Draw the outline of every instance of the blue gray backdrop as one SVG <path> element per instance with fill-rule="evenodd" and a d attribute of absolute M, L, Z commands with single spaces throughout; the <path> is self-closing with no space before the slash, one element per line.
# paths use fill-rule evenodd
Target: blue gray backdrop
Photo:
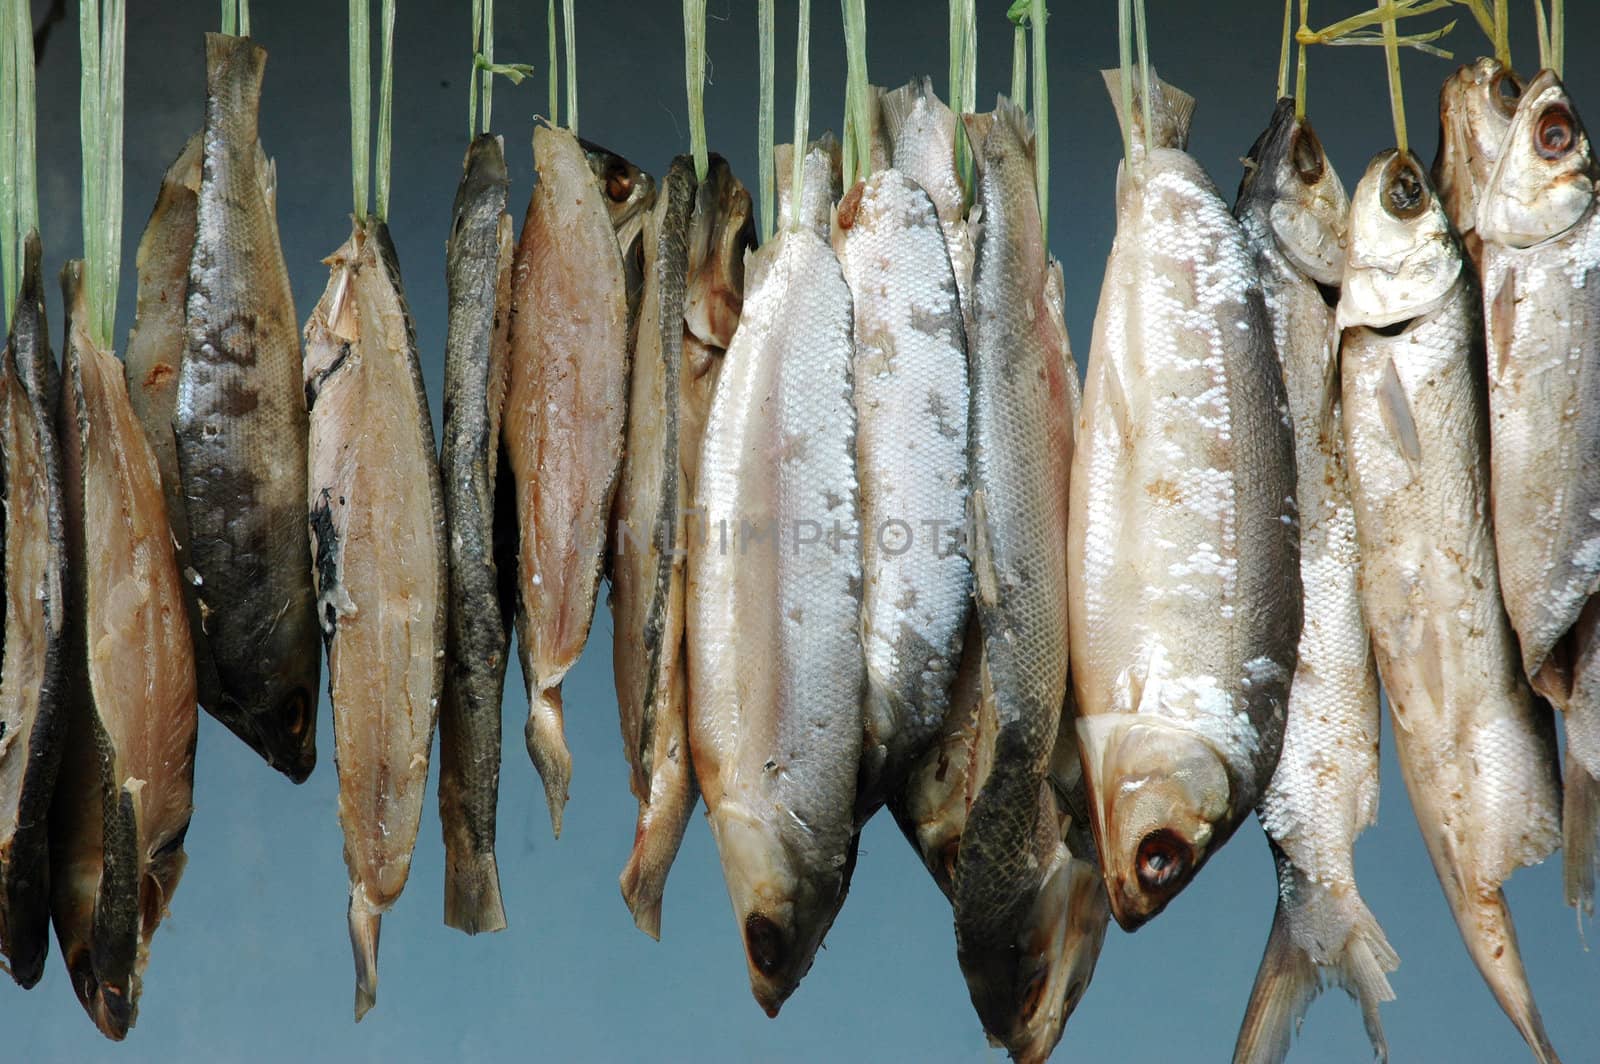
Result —
<path fill-rule="evenodd" d="M 742 951 L 708 831 L 696 817 L 668 886 L 660 944 L 636 932 L 615 886 L 634 828 L 610 678 L 610 619 L 602 606 L 588 651 L 566 684 L 567 728 L 576 767 L 562 840 L 551 841 L 543 798 L 520 742 L 526 703 L 514 666 L 507 685 L 499 851 L 510 930 L 470 939 L 442 925 L 442 852 L 432 790 L 408 889 L 383 924 L 380 1003 L 359 1027 L 351 1022 L 352 982 L 329 710 L 321 706 L 321 765 L 307 785 L 293 787 L 202 714 L 188 869 L 153 946 L 138 1026 L 120 1048 L 104 1043 L 80 1010 L 56 955 L 33 993 L 0 984 L 0 1059 L 17 1061 L 659 1059 L 992 1060 L 956 967 L 949 909 L 887 816 L 869 824 L 851 897 L 805 984 L 774 1022 L 749 997 Z M 1161 919 L 1131 937 L 1112 927 L 1095 979 L 1057 1054 L 1063 1060 L 1146 1062 L 1226 1060 L 1267 933 L 1275 891 L 1268 851 L 1253 820 Z M 1385 751 L 1382 819 L 1356 853 L 1364 893 L 1403 959 L 1383 1018 L 1398 1062 L 1503 1062 L 1527 1059 L 1520 1042 L 1467 960 L 1426 857 L 1390 750 Z M 345 5 L 327 0 L 257 0 L 252 29 L 270 53 L 261 137 L 278 164 L 281 231 L 302 319 L 327 282 L 321 260 L 348 236 L 350 204 Z M 402 0 L 398 11 L 392 228 L 401 253 L 437 426 L 445 321 L 442 253 L 467 130 L 469 0 Z M 1069 325 L 1083 359 L 1113 221 L 1112 189 L 1121 143 L 1097 70 L 1116 61 L 1114 3 L 1058 3 L 1050 26 L 1052 250 L 1066 263 Z M 1272 109 L 1281 9 L 1275 1 L 1191 3 L 1151 0 L 1152 52 L 1162 76 L 1200 98 L 1193 148 L 1231 198 L 1244 154 Z M 669 0 L 577 0 L 581 130 L 656 173 L 687 144 L 679 4 Z M 132 322 L 134 249 L 163 170 L 202 120 L 204 31 L 216 28 L 216 3 L 133 1 L 128 16 L 124 265 L 119 340 Z M 1533 985 L 1555 1043 L 1570 1061 L 1594 1060 L 1600 960 L 1586 952 L 1555 861 L 1517 874 L 1508 887 Z M 70 10 L 44 50 L 39 75 L 43 236 L 51 270 L 79 252 L 76 19 Z M 1392 136 L 1379 52 L 1341 48 L 1312 55 L 1309 110 L 1348 187 Z M 709 0 L 709 143 L 754 185 L 757 69 L 755 0 Z M 494 115 L 514 167 L 513 212 L 519 223 L 531 186 L 531 117 L 546 113 L 544 3 L 499 3 L 497 55 L 540 68 L 522 87 L 497 86 Z M 868 4 L 870 76 L 886 85 L 928 72 L 945 89 L 946 9 L 938 0 L 873 0 Z M 1313 1007 L 1292 1057 L 1303 1064 L 1369 1059 L 1356 1009 L 1335 989 Z M 838 127 L 845 72 L 838 8 L 814 3 L 811 129 Z M 1405 59 L 1413 146 L 1428 159 L 1435 145 L 1435 91 L 1453 64 L 1414 55 Z M 1569 3 L 1569 85 L 1600 117 L 1600 79 L 1588 49 L 1600 45 L 1600 13 Z M 980 100 L 1009 85 L 1011 39 L 1003 0 L 981 0 Z M 778 135 L 789 134 L 795 3 L 778 4 Z M 1513 40 L 1520 67 L 1536 67 L 1531 5 L 1521 0 Z M 1463 8 L 1457 55 L 1487 50 Z M 1319 22 L 1357 9 L 1344 0 L 1313 5 Z"/>

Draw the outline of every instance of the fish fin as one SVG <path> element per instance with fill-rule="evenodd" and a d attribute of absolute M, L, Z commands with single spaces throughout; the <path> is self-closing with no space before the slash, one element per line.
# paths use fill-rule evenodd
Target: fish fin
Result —
<path fill-rule="evenodd" d="M 542 690 L 535 687 L 530 688 L 530 713 L 525 728 L 525 740 L 530 757 L 543 782 L 554 836 L 560 838 L 564 808 L 568 797 L 572 763 L 564 735 L 560 682 Z"/>
<path fill-rule="evenodd" d="M 1562 823 L 1564 855 L 1563 860 L 1566 903 L 1579 909 L 1580 916 L 1593 916 L 1596 871 L 1600 858 L 1596 835 L 1600 830 L 1600 784 L 1568 750 L 1564 758 Z"/>
<path fill-rule="evenodd" d="M 1387 363 L 1381 380 L 1375 391 L 1381 418 L 1397 448 L 1405 458 L 1414 478 L 1418 473 L 1421 460 L 1420 438 L 1404 387 L 1392 358 Z"/>
<path fill-rule="evenodd" d="M 1293 1033 L 1297 1032 L 1310 1005 L 1320 990 L 1317 968 L 1309 956 L 1294 942 L 1289 930 L 1285 906 L 1280 898 L 1274 916 L 1270 933 L 1254 982 L 1233 1053 L 1233 1064 L 1281 1064 L 1287 1057 Z"/>
<path fill-rule="evenodd" d="M 976 601 L 979 607 L 993 607 L 998 600 L 998 577 L 995 569 L 990 541 L 986 505 L 986 493 L 980 489 L 974 489 L 969 496 L 969 506 L 972 523 L 971 563 L 974 571 L 974 586 Z"/>
<path fill-rule="evenodd" d="M 377 959 L 382 912 L 368 901 L 364 885 L 357 881 L 352 883 L 347 915 L 356 973 L 354 1016 L 358 1023 L 376 1003 L 378 980 Z"/>
<path fill-rule="evenodd" d="M 1133 423 L 1128 402 L 1122 380 L 1114 359 L 1106 359 L 1102 364 L 1102 379 L 1105 385 L 1106 395 L 1117 430 L 1125 445 L 1132 434 Z"/>
<path fill-rule="evenodd" d="M 884 131 L 891 143 L 899 139 L 900 134 L 920 101 L 927 101 L 932 105 L 943 106 L 937 95 L 930 77 L 913 78 L 906 85 L 884 93 L 881 99 L 881 119 Z"/>
<path fill-rule="evenodd" d="M 458 859 L 447 861 L 444 891 L 444 924 L 471 935 L 502 930 L 508 926 L 503 905 L 496 854 L 491 850 L 478 850 Z"/>
<path fill-rule="evenodd" d="M 1036 151 L 1036 140 L 1032 124 L 1026 112 L 1003 94 L 997 97 L 995 112 L 1000 122 L 1010 129 L 1013 134 L 1022 145 L 1031 166 L 1034 162 Z"/>
<path fill-rule="evenodd" d="M 1495 354 L 1495 377 L 1504 378 L 1510 358 L 1515 324 L 1516 302 L 1516 269 L 1507 269 L 1503 280 L 1490 302 L 1490 318 L 1489 343 L 1493 346 Z"/>
<path fill-rule="evenodd" d="M 680 847 L 699 795 L 693 777 L 686 736 L 674 742 L 675 749 L 665 761 L 656 763 L 651 779 L 649 800 L 641 803 L 634 842 L 627 862 L 619 878 L 621 892 L 638 928 L 652 938 L 659 940 L 662 904 L 666 880 Z"/>
<path fill-rule="evenodd" d="M 971 148 L 971 155 L 974 167 L 981 173 L 985 165 L 985 146 L 996 125 L 998 118 L 998 112 L 988 113 L 969 113 L 959 116 L 964 128 Z"/>
<path fill-rule="evenodd" d="M 1445 698 L 1442 655 L 1438 640 L 1438 633 L 1432 625 L 1424 625 L 1419 647 L 1417 649 L 1417 660 L 1428 696 L 1432 702 L 1432 711 L 1441 712 L 1446 703 Z"/>
<path fill-rule="evenodd" d="M 1186 150 L 1196 100 L 1192 96 L 1162 81 L 1152 66 L 1149 73 L 1154 96 L 1151 102 L 1151 117 L 1156 127 L 1152 132 L 1152 146 Z M 1142 134 L 1143 112 L 1141 97 L 1143 80 L 1135 70 L 1134 90 L 1132 96 L 1134 115 L 1124 115 L 1120 69 L 1112 68 L 1101 72 L 1119 122 L 1119 127 Z"/>

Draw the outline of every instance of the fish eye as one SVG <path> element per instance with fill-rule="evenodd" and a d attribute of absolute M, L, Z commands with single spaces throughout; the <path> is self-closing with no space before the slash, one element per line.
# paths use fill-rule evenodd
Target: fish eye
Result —
<path fill-rule="evenodd" d="M 1136 856 L 1137 875 L 1142 886 L 1149 890 L 1162 890 L 1174 885 L 1189 871 L 1190 855 L 1188 846 L 1177 834 L 1169 829 L 1160 829 L 1148 835 L 1140 842 Z"/>
<path fill-rule="evenodd" d="M 605 186 L 606 195 L 615 203 L 625 203 L 633 191 L 634 183 L 632 176 L 622 166 L 615 166 L 609 170 L 606 177 Z"/>
<path fill-rule="evenodd" d="M 298 737 L 306 730 L 309 716 L 309 698 L 304 690 L 296 690 L 285 699 L 281 709 L 287 729 L 292 736 Z"/>
<path fill-rule="evenodd" d="M 747 952 L 753 964 L 762 975 L 771 978 L 783 967 L 787 952 L 782 932 L 774 921 L 760 913 L 750 913 L 745 920 L 745 935 Z"/>
<path fill-rule="evenodd" d="M 1563 105 L 1557 104 L 1547 109 L 1539 118 L 1535 131 L 1535 148 L 1543 158 L 1551 160 L 1559 159 L 1570 153 L 1576 145 L 1577 137 L 1575 120 L 1570 110 Z"/>
<path fill-rule="evenodd" d="M 1313 185 L 1322 178 L 1324 171 L 1324 153 L 1316 135 L 1309 126 L 1301 126 L 1295 133 L 1291 147 L 1290 158 L 1297 174 L 1302 182 L 1307 185 Z"/>
<path fill-rule="evenodd" d="M 1510 117 L 1514 112 L 1523 92 L 1522 83 L 1514 73 L 1509 71 L 1502 71 L 1493 78 L 1490 87 L 1490 96 L 1503 115 Z"/>
<path fill-rule="evenodd" d="M 1382 189 L 1382 201 L 1387 212 L 1399 220 L 1411 220 L 1420 215 L 1427 206 L 1428 199 L 1426 187 L 1421 176 L 1411 162 L 1403 156 L 1397 156 L 1388 173 Z"/>
<path fill-rule="evenodd" d="M 1023 993 L 1020 1016 L 1023 1024 L 1031 1023 L 1038 1010 L 1043 1003 L 1048 979 L 1047 969 L 1040 969 L 1030 979 Z"/>

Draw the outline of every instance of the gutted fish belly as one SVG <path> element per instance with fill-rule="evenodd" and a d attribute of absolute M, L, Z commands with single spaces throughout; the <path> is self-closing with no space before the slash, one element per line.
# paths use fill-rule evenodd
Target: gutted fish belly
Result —
<path fill-rule="evenodd" d="M 509 384 L 502 426 L 507 456 L 516 489 L 519 532 L 517 633 L 531 710 L 525 735 L 529 753 L 543 781 L 553 828 L 558 836 L 572 767 L 562 728 L 561 681 L 580 655 L 589 633 L 603 558 L 606 525 L 623 449 L 629 362 L 625 273 L 607 203 L 577 140 L 565 131 L 540 125 L 533 138 L 538 179 L 516 254 L 513 276 Z"/>
<path fill-rule="evenodd" d="M 0 949 L 13 980 L 30 988 L 41 978 L 48 949 L 50 884 L 47 826 L 67 722 L 64 694 L 63 659 L 68 579 L 61 453 L 55 423 L 56 368 L 49 344 L 38 235 L 30 231 L 24 241 L 22 282 L 5 350 L 0 356 L 0 459 L 3 463 L 4 511 L 4 668 L 0 672 Z"/>
<path fill-rule="evenodd" d="M 275 217 L 276 174 L 257 140 L 257 117 L 266 52 L 249 39 L 208 34 L 206 119 L 193 255 L 188 274 L 186 338 L 171 421 L 190 544 L 185 582 L 196 602 L 201 638 L 214 664 L 219 687 L 200 691 L 203 705 L 279 770 L 298 783 L 314 768 L 319 661 L 311 575 L 305 552 L 306 416 L 296 318 Z"/>
<path fill-rule="evenodd" d="M 1305 616 L 1279 763 L 1257 811 L 1272 848 L 1278 879 L 1278 906 L 1233 1057 L 1242 1064 L 1284 1061 L 1292 1036 L 1326 976 L 1349 991 L 1361 1007 L 1376 1055 L 1387 1056 L 1377 1005 L 1394 997 L 1386 976 L 1399 960 L 1356 888 L 1353 853 L 1356 837 L 1376 820 L 1379 789 L 1379 698 L 1371 641 L 1361 609 L 1358 546 L 1345 463 L 1337 367 L 1338 331 L 1323 290 L 1338 290 L 1348 241 L 1349 200 L 1310 123 L 1295 118 L 1293 100 L 1283 99 L 1252 151 L 1235 209 L 1260 273 L 1294 427 L 1298 502 L 1301 515 L 1300 564 Z"/>
<path fill-rule="evenodd" d="M 129 400 L 158 463 L 181 576 L 191 571 L 187 518 L 173 426 L 181 364 L 186 345 L 186 294 L 196 235 L 198 191 L 201 183 L 202 135 L 197 133 L 189 141 L 163 177 L 156 203 L 139 245 L 136 260 L 139 281 L 135 322 L 129 336 L 124 364 Z M 195 639 L 197 680 L 203 699 L 214 700 L 220 682 L 205 639 Z M 186 591 L 191 634 L 201 631 L 203 623 L 199 597 Z"/>
<path fill-rule="evenodd" d="M 449 557 L 446 666 L 440 716 L 440 816 L 445 847 L 445 923 L 471 934 L 506 927 L 495 851 L 496 823 L 501 751 L 501 703 L 508 648 L 509 619 L 502 611 L 494 534 L 501 410 L 505 398 L 513 225 L 505 210 L 509 179 L 501 139 L 485 133 L 470 144 L 453 209 L 454 221 L 447 247 L 448 327 L 446 344 L 444 418 L 440 464 Z"/>
<path fill-rule="evenodd" d="M 643 231 L 644 281 L 639 335 L 632 362 L 626 448 L 613 510 L 613 548 L 610 560 L 613 659 L 625 753 L 630 764 L 630 786 L 640 806 L 634 846 L 620 880 L 623 896 L 642 931 L 659 938 L 661 895 L 695 799 L 687 745 L 683 648 L 683 546 L 679 540 L 680 516 L 689 499 L 684 468 L 679 459 L 681 392 L 691 229 L 698 189 L 692 160 L 681 155 L 673 160 L 662 182 L 659 197 Z"/>
<path fill-rule="evenodd" d="M 1242 232 L 1197 161 L 1181 151 L 1194 101 L 1156 79 L 1158 98 L 1151 101 L 1154 147 L 1147 153 L 1135 103 L 1132 162 L 1118 173 L 1118 229 L 1101 289 L 1072 475 L 1071 537 L 1068 546 L 1073 672 L 1079 716 L 1077 727 L 1095 834 L 1113 913 L 1122 927 L 1133 930 L 1162 911 L 1256 807 L 1277 765 L 1302 616 L 1293 438 L 1261 280 Z M 1119 100 L 1118 75 L 1107 72 L 1112 97 Z"/>
<path fill-rule="evenodd" d="M 892 144 L 892 165 L 926 190 L 938 214 L 960 297 L 968 335 L 973 335 L 971 285 L 975 256 L 976 223 L 969 220 L 964 208 L 964 193 L 957 167 L 956 150 L 956 116 L 938 97 L 930 79 L 926 77 L 884 94 L 881 105 L 884 133 Z"/>
<path fill-rule="evenodd" d="M 1592 146 L 1559 79 L 1543 71 L 1523 95 L 1479 210 L 1488 347 L 1492 512 L 1496 522 L 1499 582 L 1511 622 L 1519 637 L 1522 662 L 1536 692 L 1561 709 L 1567 740 L 1564 787 L 1563 835 L 1567 902 L 1592 913 L 1596 864 L 1600 859 L 1600 568 L 1600 297 L 1600 210 L 1596 206 L 1596 165 Z"/>
<path fill-rule="evenodd" d="M 971 567 L 961 545 L 967 500 L 968 396 L 966 334 L 950 260 L 932 203 L 915 181 L 893 169 L 875 173 L 847 194 L 836 213 L 834 244 L 852 294 L 855 347 L 856 444 L 863 530 L 862 638 L 868 677 L 864 716 L 865 731 L 858 805 L 863 819 L 897 789 L 945 720 L 971 602 Z"/>
<path fill-rule="evenodd" d="M 137 1018 L 138 999 L 152 935 L 164 915 L 186 863 L 182 847 L 192 811 L 193 760 L 197 727 L 194 656 L 170 529 L 166 521 L 159 468 L 129 403 L 121 364 L 89 339 L 81 262 L 74 262 L 63 275 L 64 301 L 69 308 L 60 425 L 64 449 L 67 531 L 76 609 L 68 640 L 73 686 L 61 779 L 51 811 L 52 907 L 57 934 L 75 992 L 103 1035 L 120 1041 Z"/>
<path fill-rule="evenodd" d="M 828 238 L 832 208 L 843 195 L 841 145 L 829 131 L 807 145 L 806 156 L 802 163 L 802 184 L 799 221 L 825 239 Z M 791 196 L 793 144 L 777 144 L 774 150 L 777 215 L 780 226 L 789 226 L 792 216 Z"/>
<path fill-rule="evenodd" d="M 339 812 L 351 885 L 348 915 L 357 976 L 355 1015 L 358 1021 L 376 1001 L 379 923 L 404 888 L 421 817 L 429 758 L 445 672 L 447 566 L 442 495 L 413 328 L 386 224 L 370 219 L 329 260 L 331 281 L 306 326 L 305 388 L 310 408 L 309 524 L 319 614 L 327 647 L 340 793 Z"/>
<path fill-rule="evenodd" d="M 1478 231 L 1478 212 L 1491 174 L 1499 155 L 1524 85 L 1516 73 L 1493 58 L 1483 57 L 1461 67 L 1440 87 L 1440 141 L 1431 174 L 1442 205 L 1475 268 L 1483 269 L 1482 238 Z"/>
<path fill-rule="evenodd" d="M 767 1013 L 774 1016 L 807 971 L 838 908 L 854 850 L 856 777 L 861 747 L 864 670 L 860 645 L 860 518 L 856 479 L 850 293 L 832 250 L 808 225 L 785 230 L 751 257 L 748 296 L 714 396 L 701 456 L 695 501 L 709 525 L 707 542 L 689 556 L 688 622 L 691 748 L 735 914 L 742 930 L 753 993 Z"/>
<path fill-rule="evenodd" d="M 1518 866 L 1539 862 L 1559 845 L 1560 815 L 1552 726 L 1522 677 L 1515 637 L 1502 606 L 1489 513 L 1488 450 L 1478 292 L 1445 216 L 1417 159 L 1391 150 L 1374 158 L 1352 199 L 1350 250 L 1340 303 L 1343 421 L 1361 557 L 1363 605 L 1393 717 L 1397 755 L 1420 829 L 1469 953 L 1503 1008 L 1541 1061 L 1556 1060 L 1531 995 L 1501 885 Z"/>

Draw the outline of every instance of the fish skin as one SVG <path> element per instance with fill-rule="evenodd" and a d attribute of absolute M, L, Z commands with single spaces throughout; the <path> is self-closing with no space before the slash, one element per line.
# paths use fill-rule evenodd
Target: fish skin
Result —
<path fill-rule="evenodd" d="M 857 183 L 836 210 L 833 245 L 852 293 L 855 359 L 856 453 L 863 530 L 862 640 L 868 676 L 857 806 L 862 821 L 901 786 L 915 761 L 935 737 L 947 713 L 971 604 L 972 573 L 961 541 L 968 495 L 968 390 L 966 333 L 953 272 L 934 206 L 918 183 L 890 168 Z"/>
<path fill-rule="evenodd" d="M 1523 89 L 1522 78 L 1492 57 L 1479 57 L 1475 62 L 1461 66 L 1444 82 L 1439 94 L 1440 140 L 1431 175 L 1446 214 L 1454 226 L 1474 267 L 1482 271 L 1482 241 L 1477 229 L 1477 212 Z"/>
<path fill-rule="evenodd" d="M 603 560 L 606 525 L 622 456 L 630 359 L 625 271 L 608 205 L 612 201 L 596 182 L 579 142 L 567 131 L 540 125 L 533 136 L 538 177 L 514 260 L 510 328 L 510 373 L 502 433 L 516 492 L 519 530 L 517 638 L 531 708 L 524 739 L 543 782 L 554 832 L 558 837 L 572 769 L 562 725 L 561 681 L 581 653 L 589 633 Z"/>
<path fill-rule="evenodd" d="M 680 438 L 680 417 L 691 232 L 698 188 L 693 160 L 680 154 L 670 164 L 643 232 L 644 283 L 639 337 L 633 353 L 626 446 L 612 513 L 614 545 L 609 557 L 614 670 L 624 751 L 630 766 L 630 786 L 639 807 L 633 846 L 618 884 L 639 928 L 658 939 L 664 883 L 696 800 L 688 753 L 684 645 L 684 559 L 679 539 L 680 514 L 692 496 L 679 451 L 699 442 Z"/>
<path fill-rule="evenodd" d="M 63 272 L 63 294 L 68 313 L 60 414 L 72 594 L 76 603 L 67 637 L 68 729 L 60 779 L 51 810 L 52 916 L 74 990 L 103 1035 L 120 1041 L 135 1022 L 151 937 L 164 914 L 187 862 L 182 846 L 192 812 L 193 761 L 198 721 L 193 650 L 157 462 L 127 401 L 122 365 L 88 336 L 82 261 L 76 261 Z"/>
<path fill-rule="evenodd" d="M 891 164 L 921 186 L 932 200 L 941 224 L 960 296 L 969 337 L 973 334 L 971 294 L 979 211 L 969 217 L 956 161 L 956 116 L 939 98 L 929 77 L 924 77 L 883 95 L 881 106 L 884 134 L 892 146 Z"/>
<path fill-rule="evenodd" d="M 507 337 L 514 230 L 506 207 L 509 179 L 501 138 L 483 133 L 469 145 L 455 199 L 446 263 L 449 315 L 446 344 L 444 410 L 440 466 L 449 559 L 445 679 L 439 717 L 439 808 L 445 851 L 444 923 L 470 934 L 506 928 L 495 847 L 501 748 L 501 710 L 511 617 L 502 610 L 495 533 L 500 424 L 507 382 Z"/>
<path fill-rule="evenodd" d="M 1553 728 L 1521 675 L 1516 640 L 1502 606 L 1491 526 L 1481 313 L 1474 279 L 1419 161 L 1390 149 L 1374 158 L 1352 197 L 1350 250 L 1340 304 L 1343 422 L 1361 558 L 1363 604 L 1393 719 L 1397 754 L 1418 824 L 1468 951 L 1496 997 L 1540 1061 L 1556 1060 L 1529 990 L 1501 885 L 1517 867 L 1542 861 L 1559 844 L 1560 814 Z M 1391 214 L 1385 203 L 1400 204 L 1413 218 Z"/>
<path fill-rule="evenodd" d="M 198 599 L 201 629 L 220 687 L 199 692 L 203 706 L 292 781 L 303 782 L 315 765 L 315 724 L 320 661 L 310 567 L 305 554 L 306 416 L 297 322 L 275 216 L 275 169 L 258 144 L 257 116 L 266 52 L 249 39 L 207 33 L 207 92 L 203 172 L 198 198 L 195 246 L 188 277 L 186 337 L 172 421 L 190 543 L 187 591 Z"/>
<path fill-rule="evenodd" d="M 629 347 L 631 352 L 636 334 L 644 283 L 643 228 L 655 202 L 656 186 L 653 177 L 623 157 L 595 143 L 579 138 L 579 144 L 604 196 L 623 259 L 626 281 Z"/>
<path fill-rule="evenodd" d="M 691 433 L 696 440 L 703 439 L 703 422 L 709 407 L 716 372 L 738 326 L 744 297 L 746 255 L 755 248 L 756 238 L 751 196 L 722 157 L 713 153 L 709 158 L 708 178 L 700 184 L 691 234 L 691 268 L 697 260 L 701 267 L 691 270 L 685 307 L 686 358 L 705 394 L 687 409 L 699 419 Z M 698 448 L 680 449 L 692 476 L 698 461 Z"/>
<path fill-rule="evenodd" d="M 1135 104 L 1132 167 L 1124 163 L 1118 178 L 1118 229 L 1101 291 L 1071 479 L 1071 536 L 1067 551 L 1078 737 L 1097 844 L 1113 913 L 1123 928 L 1134 930 L 1163 910 L 1258 804 L 1277 764 L 1302 618 L 1293 437 L 1261 281 L 1242 231 L 1199 164 L 1182 150 L 1194 101 L 1158 80 L 1153 149 L 1146 151 Z M 1105 76 L 1120 109 L 1117 73 Z"/>
<path fill-rule="evenodd" d="M 742 318 L 719 376 L 701 454 L 695 502 L 718 539 L 689 557 L 688 618 L 691 750 L 734 911 L 742 933 L 753 994 L 772 1017 L 806 974 L 841 902 L 857 845 L 854 803 L 862 736 L 861 701 L 865 678 L 859 628 L 861 573 L 852 380 L 851 299 L 832 248 L 808 224 L 784 229 L 749 259 Z M 800 537 L 804 521 L 816 535 Z"/>
<path fill-rule="evenodd" d="M 0 673 L 0 939 L 10 977 L 27 989 L 42 977 L 48 949 L 51 886 L 46 829 L 67 725 L 63 665 L 68 583 L 62 457 L 54 420 L 59 380 L 49 344 L 38 233 L 32 230 L 24 239 L 22 280 L 4 353 L 0 353 L 0 453 L 4 462 L 4 668 Z"/>
<path fill-rule="evenodd" d="M 1055 832 L 1043 798 L 1069 680 L 1066 589 L 1067 489 L 1073 449 L 1076 378 L 1050 279 L 1051 272 L 1037 210 L 1032 133 L 1022 112 L 1002 97 L 993 113 L 964 116 L 977 170 L 977 198 L 985 216 L 973 280 L 975 331 L 969 342 L 969 464 L 972 567 L 985 666 L 981 689 L 995 706 L 994 762 L 971 804 L 956 859 L 953 903 L 959 961 L 975 1007 L 987 1030 L 1007 1033 L 1036 973 L 1018 959 L 1018 942 L 1040 902 Z"/>
<path fill-rule="evenodd" d="M 305 387 L 310 415 L 308 494 L 310 549 L 315 565 L 318 610 L 326 643 L 340 789 L 339 816 L 350 878 L 349 925 L 357 975 L 354 1016 L 358 1022 L 376 1001 L 379 922 L 404 888 L 421 819 L 429 759 L 445 674 L 447 559 L 444 510 L 433 436 L 410 314 L 387 224 L 369 217 L 329 259 L 330 283 L 306 325 Z"/>
<path fill-rule="evenodd" d="M 180 576 L 190 569 L 188 526 L 173 427 L 180 367 L 186 344 L 186 294 L 195 241 L 198 191 L 201 182 L 202 134 L 196 133 L 164 174 L 158 196 L 135 257 L 139 280 L 134 327 L 128 337 L 124 366 L 129 399 L 159 465 L 166 502 L 166 508 L 176 547 Z M 195 655 L 199 689 L 203 692 L 218 692 L 220 683 L 206 640 L 195 639 Z M 202 622 L 199 597 L 185 590 L 191 633 L 201 632 Z"/>
<path fill-rule="evenodd" d="M 829 239 L 832 208 L 843 196 L 842 173 L 842 148 L 836 137 L 829 131 L 807 145 L 806 156 L 802 163 L 802 187 L 800 209 L 800 222 L 825 240 Z M 790 192 L 793 174 L 792 163 L 794 144 L 780 143 L 774 147 L 775 180 L 777 200 L 776 215 L 780 228 L 790 227 L 792 216 Z"/>
<path fill-rule="evenodd" d="M 1499 580 L 1508 615 L 1520 641 L 1522 665 L 1536 692 L 1560 709 L 1567 739 L 1564 779 L 1563 840 L 1567 903 L 1592 914 L 1600 821 L 1600 669 L 1597 665 L 1600 574 L 1600 401 L 1600 210 L 1595 206 L 1600 167 L 1575 107 L 1558 78 L 1546 70 L 1525 91 L 1480 206 L 1488 376 L 1492 510 L 1496 519 Z M 1541 123 L 1564 113 L 1573 116 L 1568 148 L 1547 159 L 1537 140 Z"/>
<path fill-rule="evenodd" d="M 1276 913 L 1233 1055 L 1238 1064 L 1282 1063 L 1308 1006 L 1326 979 L 1345 988 L 1359 1004 L 1378 1060 L 1388 1058 L 1377 1005 L 1395 997 L 1384 973 L 1396 969 L 1399 959 L 1358 892 L 1352 856 L 1356 837 L 1377 819 L 1379 789 L 1380 702 L 1370 636 L 1361 610 L 1358 544 L 1345 461 L 1338 379 L 1338 332 L 1325 289 L 1338 290 L 1348 238 L 1349 200 L 1310 123 L 1296 118 L 1293 99 L 1279 100 L 1271 121 L 1250 153 L 1235 208 L 1260 274 L 1294 428 L 1297 502 L 1301 515 L 1300 566 L 1305 614 L 1279 764 L 1256 810 L 1274 855 L 1278 884 Z"/>

